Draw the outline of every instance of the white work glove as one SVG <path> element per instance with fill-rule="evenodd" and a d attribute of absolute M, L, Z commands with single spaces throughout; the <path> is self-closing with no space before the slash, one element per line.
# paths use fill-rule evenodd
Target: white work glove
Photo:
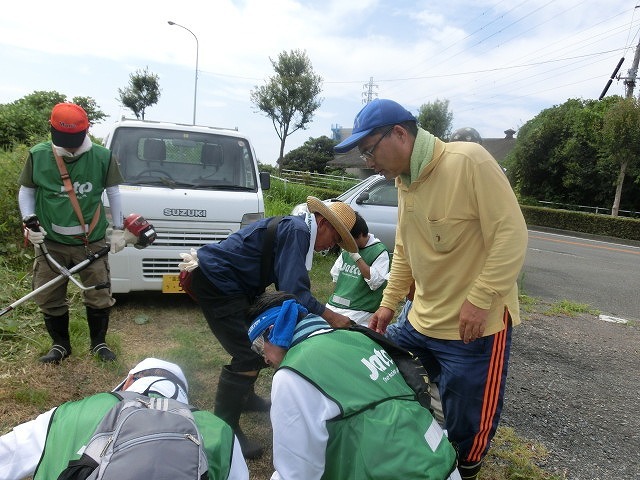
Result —
<path fill-rule="evenodd" d="M 184 260 L 178 266 L 181 271 L 185 271 L 189 272 L 193 270 L 198 267 L 197 250 L 191 247 L 190 253 L 180 253 L 180 257 Z"/>
<path fill-rule="evenodd" d="M 127 245 L 132 245 L 136 243 L 138 239 L 134 234 L 125 229 L 113 229 L 110 240 L 111 247 L 109 252 L 113 254 L 120 252 Z"/>
<path fill-rule="evenodd" d="M 361 255 L 357 252 L 350 252 L 348 253 L 351 258 L 354 262 L 357 262 L 361 257 Z"/>
<path fill-rule="evenodd" d="M 42 244 L 47 233 L 40 225 L 37 232 L 25 227 L 24 232 L 25 237 L 35 246 Z"/>

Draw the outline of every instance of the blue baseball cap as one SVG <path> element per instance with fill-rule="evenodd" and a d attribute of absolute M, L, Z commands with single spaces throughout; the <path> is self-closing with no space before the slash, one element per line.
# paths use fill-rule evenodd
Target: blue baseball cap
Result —
<path fill-rule="evenodd" d="M 376 128 L 389 125 L 393 125 L 408 121 L 416 121 L 415 116 L 396 102 L 388 99 L 375 99 L 362 108 L 355 118 L 352 133 L 349 137 L 334 147 L 334 151 L 338 153 L 345 153 L 352 149 L 363 138 L 368 135 Z"/>

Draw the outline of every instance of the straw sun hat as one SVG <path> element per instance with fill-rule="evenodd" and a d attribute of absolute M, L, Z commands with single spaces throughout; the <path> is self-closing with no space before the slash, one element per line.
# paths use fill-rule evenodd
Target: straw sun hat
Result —
<path fill-rule="evenodd" d="M 354 226 L 356 218 L 355 213 L 349 205 L 339 201 L 333 201 L 328 204 L 313 196 L 307 196 L 307 206 L 310 213 L 318 213 L 328 220 L 331 225 L 336 229 L 341 238 L 341 242 L 338 243 L 340 247 L 349 252 L 358 252 L 358 247 L 354 239 L 350 233 L 351 228 Z"/>

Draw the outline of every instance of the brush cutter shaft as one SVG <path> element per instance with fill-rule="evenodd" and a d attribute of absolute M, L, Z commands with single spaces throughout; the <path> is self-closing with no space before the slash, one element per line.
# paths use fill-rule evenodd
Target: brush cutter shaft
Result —
<path fill-rule="evenodd" d="M 108 254 L 110 249 L 109 244 L 96 252 L 89 255 L 86 259 L 69 269 L 60 267 L 58 263 L 54 261 L 54 265 L 60 268 L 61 273 L 58 277 L 54 278 L 48 282 L 33 290 L 28 294 L 12 303 L 12 304 L 0 311 L 0 316 L 4 315 L 12 310 L 17 306 L 28 300 L 40 292 L 67 279 L 70 279 L 83 290 L 99 289 L 108 288 L 109 284 L 108 282 L 89 287 L 85 287 L 71 276 L 82 270 L 91 263 Z M 40 247 L 45 255 L 47 255 L 49 260 L 53 260 L 46 250 L 46 248 L 43 243 Z"/>

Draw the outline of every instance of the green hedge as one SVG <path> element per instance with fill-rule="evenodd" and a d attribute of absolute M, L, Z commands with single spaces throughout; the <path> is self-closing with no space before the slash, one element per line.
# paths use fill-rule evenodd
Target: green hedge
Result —
<path fill-rule="evenodd" d="M 621 217 L 614 217 L 607 215 L 595 214 L 572 211 L 521 205 L 522 212 L 528 226 L 537 226 L 578 232 L 595 235 L 606 236 L 629 240 L 640 241 L 640 219 Z"/>

